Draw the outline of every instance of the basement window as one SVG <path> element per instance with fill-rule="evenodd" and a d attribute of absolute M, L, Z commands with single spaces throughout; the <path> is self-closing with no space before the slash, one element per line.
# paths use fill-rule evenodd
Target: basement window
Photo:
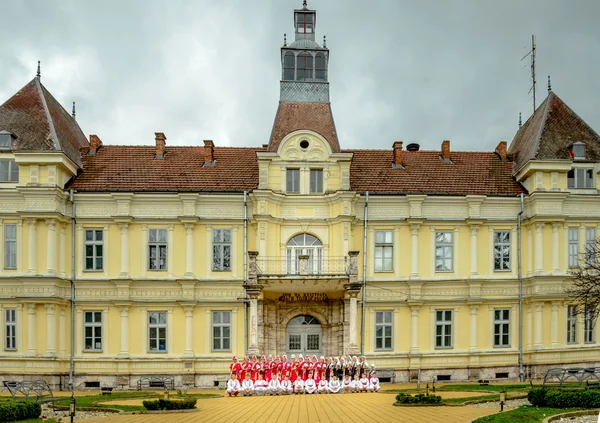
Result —
<path fill-rule="evenodd" d="M 508 379 L 509 377 L 509 373 L 507 372 L 504 372 L 500 373 L 496 373 L 495 376 L 496 379 Z"/>
<path fill-rule="evenodd" d="M 85 389 L 86 388 L 100 388 L 100 382 L 98 381 L 86 381 L 88 382 L 84 382 Z"/>
<path fill-rule="evenodd" d="M 437 375 L 437 381 L 450 381 L 451 379 L 451 375 Z"/>

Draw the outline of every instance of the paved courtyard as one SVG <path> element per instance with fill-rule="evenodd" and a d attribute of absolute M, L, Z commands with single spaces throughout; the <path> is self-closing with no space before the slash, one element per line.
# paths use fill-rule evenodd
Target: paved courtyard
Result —
<path fill-rule="evenodd" d="M 198 400 L 197 407 L 201 411 L 190 413 L 133 415 L 118 415 L 102 418 L 81 420 L 81 422 L 93 423 L 200 423 L 234 421 L 265 423 L 278 422 L 300 422 L 304 423 L 324 422 L 365 423 L 371 422 L 444 423 L 464 423 L 476 418 L 494 413 L 496 409 L 465 407 L 400 407 L 392 406 L 396 395 L 381 393 L 362 393 L 364 394 L 283 396 L 273 397 L 243 397 L 233 398 L 225 397 Z"/>

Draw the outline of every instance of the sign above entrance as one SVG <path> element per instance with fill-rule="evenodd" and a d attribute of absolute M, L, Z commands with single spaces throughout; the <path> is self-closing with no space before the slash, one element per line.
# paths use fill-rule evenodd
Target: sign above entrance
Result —
<path fill-rule="evenodd" d="M 328 294 L 324 293 L 284 293 L 277 299 L 281 302 L 325 302 L 329 300 Z"/>

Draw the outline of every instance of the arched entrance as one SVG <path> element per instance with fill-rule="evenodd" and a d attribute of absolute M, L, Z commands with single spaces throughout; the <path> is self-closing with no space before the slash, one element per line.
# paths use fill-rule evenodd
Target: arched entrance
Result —
<path fill-rule="evenodd" d="M 322 330 L 320 322 L 315 317 L 308 315 L 302 315 L 296 317 L 289 321 L 286 332 L 286 351 L 289 358 L 293 354 L 297 355 L 301 354 L 310 356 L 315 355 L 319 356 L 322 355 Z"/>

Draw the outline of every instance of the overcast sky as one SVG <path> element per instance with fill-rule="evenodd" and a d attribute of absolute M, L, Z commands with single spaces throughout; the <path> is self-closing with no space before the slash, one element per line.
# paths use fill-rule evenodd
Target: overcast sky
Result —
<path fill-rule="evenodd" d="M 317 9 L 317 39 L 320 43 L 324 34 L 331 52 L 329 75 L 332 107 L 342 148 L 391 148 L 394 140 L 420 143 L 423 149 L 438 149 L 443 139 L 449 139 L 454 150 L 492 150 L 500 140 L 511 141 L 518 126 L 519 111 L 525 121 L 532 113 L 529 60 L 519 61 L 530 49 L 532 32 L 537 36 L 538 105 L 547 94 L 547 74 L 551 74 L 553 90 L 595 129 L 600 132 L 600 25 L 600 0 L 479 1 L 309 0 L 309 7 Z M 213 139 L 216 145 L 255 146 L 268 142 L 279 98 L 280 54 L 284 31 L 293 40 L 293 8 L 301 8 L 301 0 L 161 1 L 0 0 L 3 29 L 0 45 L 0 104 L 34 77 L 37 59 L 42 61 L 42 82 L 69 111 L 72 100 L 77 102 L 77 118 L 85 134 L 98 134 L 105 144 L 153 144 L 155 131 L 166 132 L 167 145 L 201 145 L 203 139 Z"/>

